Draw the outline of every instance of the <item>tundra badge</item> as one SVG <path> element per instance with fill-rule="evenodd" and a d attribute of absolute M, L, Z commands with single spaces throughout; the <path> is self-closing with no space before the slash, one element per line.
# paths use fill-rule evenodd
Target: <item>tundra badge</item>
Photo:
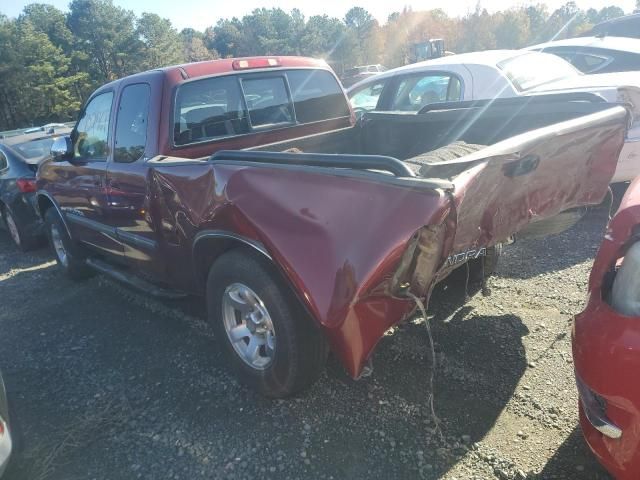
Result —
<path fill-rule="evenodd" d="M 486 247 L 481 247 L 483 248 L 470 250 L 461 253 L 448 256 L 445 263 L 445 267 L 453 266 L 467 261 L 472 259 L 476 259 L 482 256 L 486 256 Z"/>

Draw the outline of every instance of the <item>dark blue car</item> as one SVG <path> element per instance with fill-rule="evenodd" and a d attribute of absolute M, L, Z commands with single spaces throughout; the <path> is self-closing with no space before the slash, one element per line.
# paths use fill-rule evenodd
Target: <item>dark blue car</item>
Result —
<path fill-rule="evenodd" d="M 13 241 L 19 249 L 26 251 L 39 245 L 43 235 L 43 227 L 34 207 L 36 186 L 35 175 L 39 164 L 49 156 L 51 145 L 55 138 L 67 132 L 67 129 L 45 134 L 41 132 L 10 137 L 0 140 L 0 216 Z"/>

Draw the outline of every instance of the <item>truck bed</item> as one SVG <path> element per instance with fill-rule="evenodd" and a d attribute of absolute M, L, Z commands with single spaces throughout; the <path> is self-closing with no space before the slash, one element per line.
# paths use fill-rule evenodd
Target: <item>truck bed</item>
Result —
<path fill-rule="evenodd" d="M 568 98 L 563 102 L 541 99 L 518 102 L 495 102 L 483 105 L 467 105 L 415 114 L 374 113 L 365 115 L 358 126 L 242 151 L 220 151 L 204 162 L 160 158 L 150 163 L 150 183 L 159 216 L 155 221 L 172 237 L 166 248 L 157 254 L 176 259 L 169 272 L 173 279 L 184 275 L 182 265 L 191 260 L 184 247 L 196 233 L 218 235 L 220 231 L 238 232 L 269 256 L 313 318 L 317 321 L 350 374 L 357 377 L 384 331 L 402 319 L 414 305 L 405 292 L 427 299 L 435 283 L 458 265 L 481 255 L 487 248 L 504 241 L 533 221 L 550 218 L 567 209 L 600 203 L 606 193 L 624 140 L 628 119 L 626 108 L 591 100 Z M 428 161 L 427 152 L 462 143 L 478 147 L 475 152 L 448 160 Z M 193 247 L 196 278 L 205 278 L 208 261 Z"/>

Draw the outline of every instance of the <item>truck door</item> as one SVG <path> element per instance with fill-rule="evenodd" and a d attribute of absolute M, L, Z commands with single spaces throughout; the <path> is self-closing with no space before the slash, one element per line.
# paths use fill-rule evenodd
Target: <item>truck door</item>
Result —
<path fill-rule="evenodd" d="M 68 222 L 73 237 L 96 250 L 121 256 L 122 249 L 112 230 L 107 227 L 105 223 L 107 212 L 107 197 L 105 189 L 106 171 L 110 151 L 109 146 L 113 98 L 115 92 L 108 90 L 99 93 L 89 100 L 81 114 L 77 124 L 71 135 L 74 152 L 73 159 L 59 166 L 56 196 Z"/>
<path fill-rule="evenodd" d="M 151 105 L 152 88 L 161 88 L 152 79 L 151 83 L 134 83 L 126 85 L 121 90 L 116 111 L 114 142 L 114 153 L 107 169 L 108 216 L 107 223 L 114 230 L 123 247 L 126 262 L 154 277 L 162 277 L 162 262 L 154 262 L 158 246 L 149 211 L 149 196 L 147 188 L 147 149 L 147 145 L 153 145 L 156 132 L 149 124 L 150 109 L 159 109 L 159 105 Z M 153 112 L 152 118 L 158 118 L 159 112 Z"/>

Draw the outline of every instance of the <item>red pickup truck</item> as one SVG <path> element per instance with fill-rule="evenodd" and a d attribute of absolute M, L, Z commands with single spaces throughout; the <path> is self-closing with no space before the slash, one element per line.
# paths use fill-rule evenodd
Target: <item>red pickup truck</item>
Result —
<path fill-rule="evenodd" d="M 118 80 L 98 89 L 88 100 L 70 137 L 58 140 L 52 150 L 53 158 L 38 170 L 38 205 L 59 264 L 73 279 L 98 270 L 157 295 L 198 294 L 206 296 L 209 317 L 218 339 L 241 378 L 266 395 L 279 398 L 299 391 L 315 381 L 331 348 L 351 375 L 358 378 L 385 330 L 410 315 L 416 306 L 411 294 L 426 301 L 434 285 L 460 265 L 484 265 L 485 253 L 531 223 L 544 232 L 544 222 L 568 210 L 600 202 L 606 193 L 628 125 L 628 110 L 585 95 L 564 95 L 447 105 L 417 114 L 374 112 L 355 121 L 344 93 L 331 69 L 323 61 L 285 57 L 216 60 L 151 71 Z"/>

